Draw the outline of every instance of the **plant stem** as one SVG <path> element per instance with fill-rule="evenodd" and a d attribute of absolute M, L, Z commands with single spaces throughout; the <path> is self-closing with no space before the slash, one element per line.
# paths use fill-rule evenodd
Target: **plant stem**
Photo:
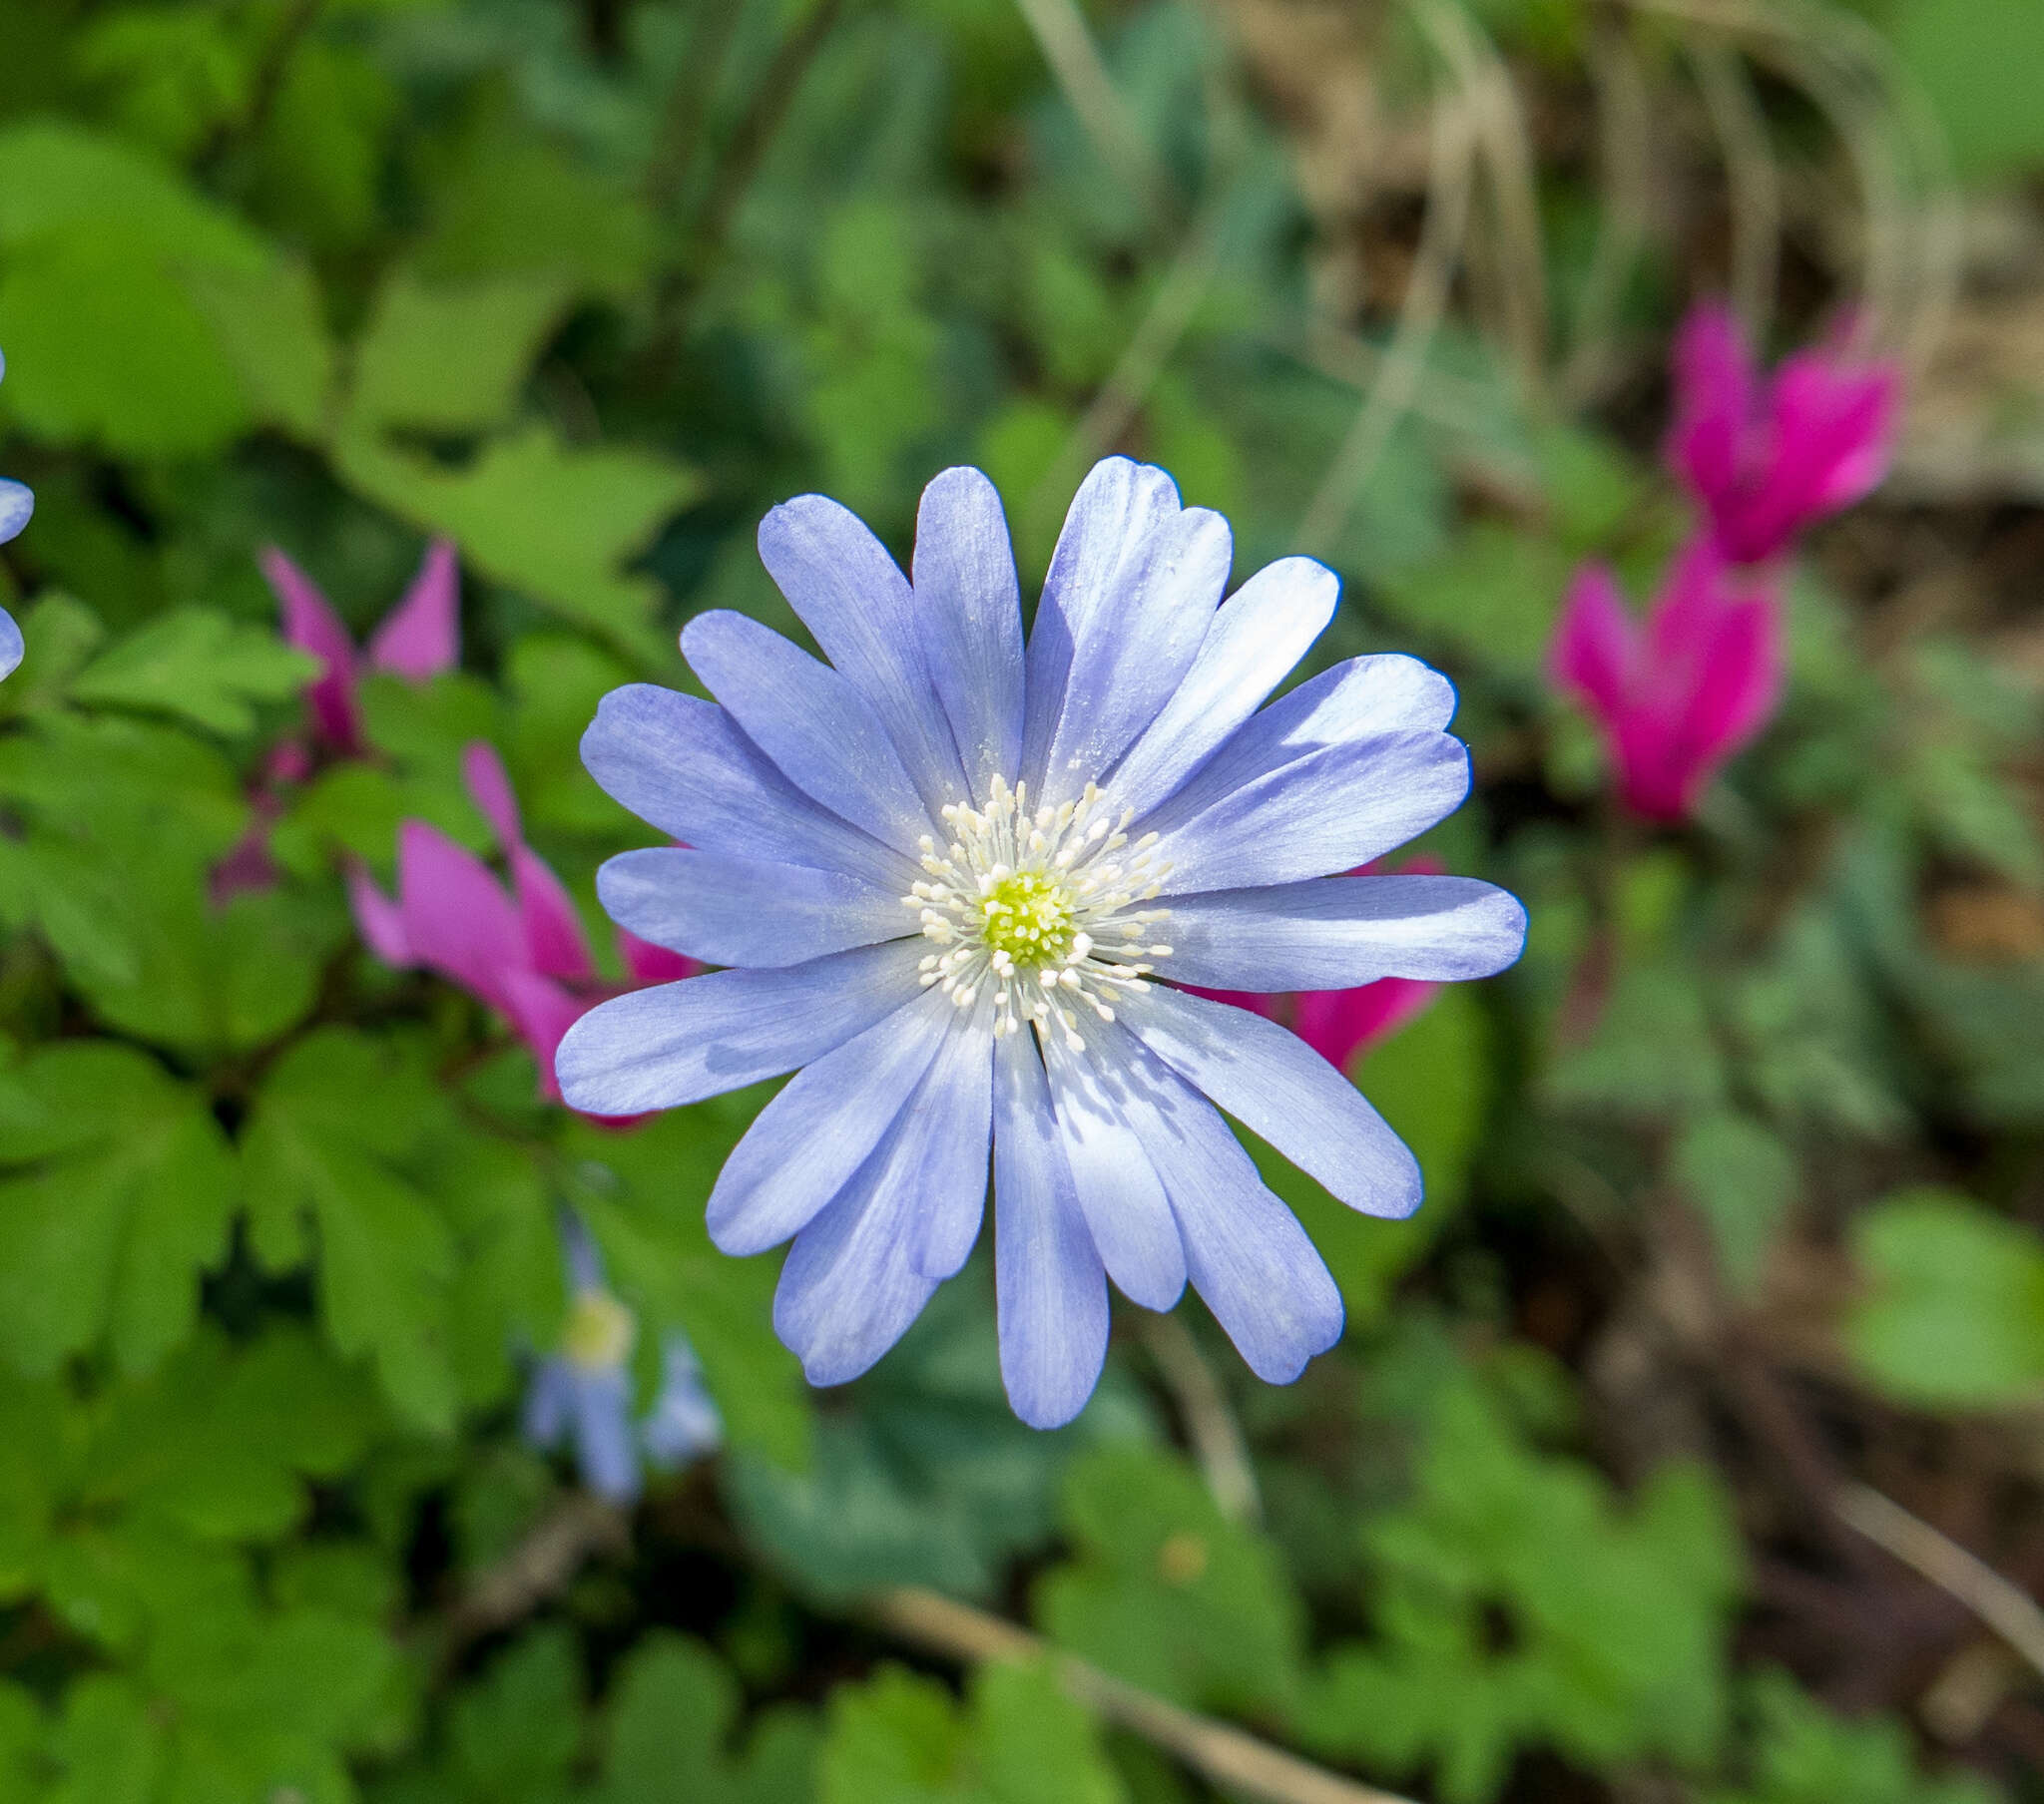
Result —
<path fill-rule="evenodd" d="M 923 1649 L 969 1665 L 996 1660 L 1031 1662 L 1048 1657 L 1067 1692 L 1098 1715 L 1167 1751 L 1218 1788 L 1274 1804 L 1410 1804 L 1409 1800 L 1325 1770 L 1231 1726 L 1186 1710 L 1075 1657 L 1055 1652 L 1039 1637 L 1003 1619 L 919 1586 L 897 1586 L 878 1593 L 869 1603 L 872 1615 L 893 1633 Z"/>

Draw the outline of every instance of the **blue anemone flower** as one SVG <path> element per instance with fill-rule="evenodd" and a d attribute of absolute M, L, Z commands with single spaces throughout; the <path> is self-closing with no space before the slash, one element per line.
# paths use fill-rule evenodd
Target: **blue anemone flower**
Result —
<path fill-rule="evenodd" d="M 672 1331 L 663 1342 L 662 1386 L 647 1417 L 635 1427 L 632 1418 L 632 1380 L 629 1362 L 638 1329 L 635 1315 L 606 1285 L 599 1251 L 578 1218 L 564 1214 L 560 1228 L 570 1277 L 570 1306 L 559 1352 L 536 1362 L 524 1409 L 522 1429 L 529 1444 L 548 1451 L 571 1439 L 583 1481 L 594 1493 L 615 1503 L 628 1503 L 640 1494 L 642 1461 L 668 1471 L 715 1449 L 722 1443 L 722 1418 L 704 1386 L 700 1364 L 684 1336 Z"/>
<path fill-rule="evenodd" d="M 34 505 L 33 494 L 25 485 L 0 477 L 0 544 L 5 544 L 19 535 L 30 519 Z M 24 653 L 23 639 L 16 622 L 4 610 L 0 610 L 0 680 L 10 675 L 21 663 Z M 0 356 L 0 377 L 4 377 L 5 365 L 4 356 Z"/>
<path fill-rule="evenodd" d="M 1495 886 L 1450 876 L 1346 876 L 1451 813 L 1469 786 L 1465 747 L 1444 731 L 1456 697 L 1442 676 L 1404 656 L 1354 657 L 1262 706 L 1331 619 L 1338 580 L 1303 557 L 1274 563 L 1223 601 L 1233 550 L 1226 521 L 1182 502 L 1165 472 L 1116 457 L 1093 469 L 1067 515 L 1026 648 L 1014 560 L 997 493 L 976 469 L 944 471 L 922 496 L 911 580 L 855 516 L 818 495 L 775 507 L 759 531 L 763 561 L 829 664 L 737 613 L 709 612 L 688 624 L 682 649 L 718 702 L 643 684 L 608 694 L 582 744 L 586 765 L 613 797 L 683 844 L 623 854 L 600 873 L 603 904 L 632 933 L 726 969 L 616 999 L 583 1016 L 560 1047 L 556 1071 L 572 1107 L 614 1116 L 674 1107 L 796 1070 L 729 1157 L 708 1201 L 709 1232 L 727 1253 L 754 1254 L 793 1237 L 773 1305 L 776 1329 L 816 1384 L 844 1382 L 872 1365 L 969 1254 L 982 1222 L 991 1143 L 998 1325 L 1004 1383 L 1017 1414 L 1038 1427 L 1071 1419 L 1096 1385 L 1109 1330 L 1108 1278 L 1139 1305 L 1170 1309 L 1190 1280 L 1260 1377 L 1288 1383 L 1341 1333 L 1340 1294 L 1295 1217 L 1264 1184 L 1217 1104 L 1359 1211 L 1401 1218 L 1420 1201 L 1417 1162 L 1351 1083 L 1279 1025 L 1176 986 L 1278 992 L 1488 976 L 1519 955 L 1525 912 Z"/>

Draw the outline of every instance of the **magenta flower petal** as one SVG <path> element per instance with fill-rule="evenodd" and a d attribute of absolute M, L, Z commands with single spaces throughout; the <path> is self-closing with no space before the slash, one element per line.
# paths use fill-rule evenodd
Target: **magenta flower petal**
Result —
<path fill-rule="evenodd" d="M 593 981 L 596 971 L 579 914 L 565 887 L 551 868 L 522 842 L 510 848 L 510 862 L 519 911 L 522 918 L 531 966 L 540 974 L 575 982 Z"/>
<path fill-rule="evenodd" d="M 1785 553 L 1796 535 L 1815 521 L 1866 496 L 1885 472 L 1899 401 L 1899 375 L 1889 363 L 1857 363 L 1840 349 L 1805 350 L 1788 357 L 1765 386 L 1760 382 L 1739 325 L 1723 307 L 1708 303 L 1694 310 L 1678 336 L 1674 360 L 1676 400 L 1669 459 L 1711 519 L 1713 531 L 1734 563 L 1763 564 Z"/>
<path fill-rule="evenodd" d="M 1549 655 L 1549 671 L 1557 684 L 1575 695 L 1602 730 L 1626 805 L 1647 818 L 1674 821 L 1686 818 L 1721 764 L 1760 733 L 1779 701 L 1783 677 L 1778 601 L 1773 578 L 1729 564 L 1714 537 L 1701 533 L 1676 556 L 1643 637 L 1637 634 L 1611 576 L 1591 566 L 1578 577 Z M 1613 650 L 1622 637 L 1634 647 L 1623 661 Z"/>
<path fill-rule="evenodd" d="M 351 859 L 346 872 L 346 883 L 351 911 L 363 942 L 385 963 L 396 969 L 405 969 L 419 962 L 412 949 L 401 904 L 382 893 L 364 864 Z"/>
<path fill-rule="evenodd" d="M 1885 475 L 1899 399 L 1899 377 L 1884 365 L 1855 371 L 1819 351 L 1802 351 L 1783 361 L 1770 396 L 1777 440 L 1777 460 L 1769 487 L 1779 512 L 1790 516 L 1797 525 L 1853 504 L 1871 492 Z"/>
<path fill-rule="evenodd" d="M 1669 443 L 1670 460 L 1693 492 L 1702 497 L 1732 494 L 1741 479 L 1750 424 L 1757 410 L 1758 378 L 1737 318 L 1723 304 L 1707 302 L 1694 307 L 1677 334 L 1672 358 L 1675 390 L 1675 420 Z"/>
<path fill-rule="evenodd" d="M 506 771 L 494 747 L 477 739 L 466 744 L 461 755 L 461 768 L 464 784 L 472 798 L 490 823 L 500 846 L 507 850 L 523 841 L 521 814 Z"/>
<path fill-rule="evenodd" d="M 1215 1001 L 1246 1009 L 1274 1020 L 1278 1018 L 1278 995 L 1257 992 L 1218 990 L 1186 985 L 1188 993 L 1205 997 Z"/>
<path fill-rule="evenodd" d="M 1296 1035 L 1337 1069 L 1344 1071 L 1362 1050 L 1387 1040 L 1428 1008 L 1439 986 L 1431 982 L 1400 978 L 1385 978 L 1352 990 L 1303 993 L 1297 997 L 1290 1026 Z"/>
<path fill-rule="evenodd" d="M 376 670 L 392 672 L 414 681 L 423 681 L 458 664 L 459 569 L 455 546 L 446 539 L 433 540 L 410 589 L 378 628 L 367 646 L 369 665 Z"/>
<path fill-rule="evenodd" d="M 633 984 L 642 988 L 674 982 L 699 974 L 706 968 L 696 960 L 645 940 L 625 929 L 619 928 L 616 935 L 618 950 Z"/>
<path fill-rule="evenodd" d="M 527 943 L 523 920 L 486 864 L 423 821 L 405 820 L 399 830 L 400 905 L 414 958 L 465 988 L 484 1001 L 510 1014 L 504 976 L 527 965 Z"/>
<path fill-rule="evenodd" d="M 509 861 L 531 968 L 544 975 L 581 983 L 595 977 L 594 965 L 578 912 L 556 873 L 525 844 L 518 807 L 507 774 L 493 746 L 476 740 L 463 749 L 462 766 L 465 783 L 478 806 L 490 820 Z"/>
<path fill-rule="evenodd" d="M 324 669 L 306 690 L 318 733 L 338 749 L 352 753 L 360 748 L 360 721 L 355 699 L 356 660 L 351 638 L 316 586 L 280 550 L 269 546 L 259 555 L 259 566 L 280 606 L 283 631 L 287 643 L 320 660 Z"/>
<path fill-rule="evenodd" d="M 1779 699 L 1783 671 L 1776 610 L 1766 598 L 1756 598 L 1733 605 L 1721 619 L 1683 725 L 1697 763 L 1713 768 L 1757 734 Z"/>
<path fill-rule="evenodd" d="M 512 969 L 501 974 L 504 1012 L 533 1054 L 539 1068 L 541 1096 L 547 1101 L 559 1100 L 560 1092 L 554 1069 L 555 1053 L 568 1030 L 592 1005 L 549 978 L 530 971 Z"/>
<path fill-rule="evenodd" d="M 1549 678 L 1559 687 L 1578 693 L 1597 714 L 1609 716 L 1623 707 L 1635 655 L 1637 632 L 1612 572 L 1602 564 L 1585 565 L 1570 587 L 1549 653 Z"/>

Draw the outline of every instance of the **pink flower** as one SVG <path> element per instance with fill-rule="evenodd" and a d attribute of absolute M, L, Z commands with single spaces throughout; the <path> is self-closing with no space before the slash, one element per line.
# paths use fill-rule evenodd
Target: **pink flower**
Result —
<path fill-rule="evenodd" d="M 1669 443 L 1670 461 L 1706 512 L 1726 558 L 1737 565 L 1762 564 L 1782 554 L 1804 527 L 1865 497 L 1885 474 L 1899 396 L 1899 374 L 1887 363 L 1852 364 L 1836 351 L 1806 350 L 1789 356 L 1768 380 L 1758 371 L 1740 325 L 1726 308 L 1707 303 L 1694 309 L 1678 334 L 1674 357 L 1675 421 Z"/>
<path fill-rule="evenodd" d="M 463 753 L 463 776 L 470 793 L 491 824 L 511 877 L 508 889 L 488 864 L 422 820 L 408 819 L 399 828 L 397 896 L 387 896 L 359 863 L 349 868 L 348 889 L 356 924 L 366 946 L 395 968 L 426 968 L 456 984 L 504 1016 L 531 1049 L 540 1069 L 541 1096 L 558 1100 L 553 1055 L 570 1025 L 611 992 L 600 983 L 577 910 L 554 871 L 525 843 L 517 804 L 501 762 L 492 746 L 475 741 Z M 678 980 L 699 970 L 694 961 L 621 932 L 618 945 L 635 987 Z"/>
<path fill-rule="evenodd" d="M 1390 977 L 1347 990 L 1277 994 L 1196 989 L 1194 993 L 1251 1010 L 1287 1028 L 1335 1067 L 1345 1072 L 1359 1054 L 1386 1041 L 1427 1009 L 1440 985 L 1429 981 Z M 1440 875 L 1445 868 L 1435 859 L 1418 856 L 1397 866 L 1401 875 Z M 1369 864 L 1349 875 L 1376 875 L 1377 867 Z"/>
<path fill-rule="evenodd" d="M 259 566 L 279 602 L 285 641 L 322 661 L 325 670 L 307 688 L 316 733 L 338 752 L 356 756 L 363 748 L 356 690 L 365 671 L 389 671 L 416 682 L 424 681 L 458 663 L 458 564 L 454 546 L 444 539 L 430 544 L 414 584 L 372 635 L 364 654 L 358 654 L 347 631 L 316 586 L 282 552 L 271 546 L 260 553 Z"/>
<path fill-rule="evenodd" d="M 1624 800 L 1639 814 L 1657 820 L 1685 819 L 1723 762 L 1761 732 L 1779 700 L 1783 671 L 1778 605 L 1768 577 L 1732 568 L 1709 535 L 1700 535 L 1676 558 L 1644 630 L 1629 613 L 1614 575 L 1601 563 L 1584 566 L 1572 585 L 1549 652 L 1549 679 L 1575 697 L 1601 727 Z"/>

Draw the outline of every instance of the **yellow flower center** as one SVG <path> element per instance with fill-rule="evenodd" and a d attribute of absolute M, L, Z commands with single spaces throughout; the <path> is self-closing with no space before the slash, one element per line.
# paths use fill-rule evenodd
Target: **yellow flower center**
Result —
<path fill-rule="evenodd" d="M 571 1303 L 562 1340 L 562 1352 L 571 1363 L 588 1371 L 622 1366 L 628 1358 L 636 1338 L 637 1325 L 635 1313 L 607 1290 L 599 1288 L 578 1289 Z"/>
<path fill-rule="evenodd" d="M 1072 800 L 1031 810 L 1025 785 L 994 776 L 984 809 L 953 803 L 941 811 L 949 843 L 925 835 L 919 848 L 927 880 L 916 882 L 902 902 L 917 913 L 923 934 L 941 948 L 921 960 L 920 982 L 943 990 L 960 1009 L 989 997 L 995 1038 L 1032 1026 L 1039 1036 L 1058 1035 L 1073 1052 L 1082 1051 L 1081 1010 L 1108 1024 L 1120 997 L 1145 990 L 1155 962 L 1172 954 L 1156 937 L 1170 911 L 1145 905 L 1156 898 L 1170 867 L 1152 861 L 1155 832 L 1129 842 L 1130 812 L 1116 817 L 1096 784 Z"/>
<path fill-rule="evenodd" d="M 995 881 L 979 903 L 984 923 L 979 937 L 990 952 L 1005 953 L 1018 968 L 1029 969 L 1065 964 L 1075 936 L 1074 898 L 1065 883 L 1040 871 L 1023 870 Z"/>

